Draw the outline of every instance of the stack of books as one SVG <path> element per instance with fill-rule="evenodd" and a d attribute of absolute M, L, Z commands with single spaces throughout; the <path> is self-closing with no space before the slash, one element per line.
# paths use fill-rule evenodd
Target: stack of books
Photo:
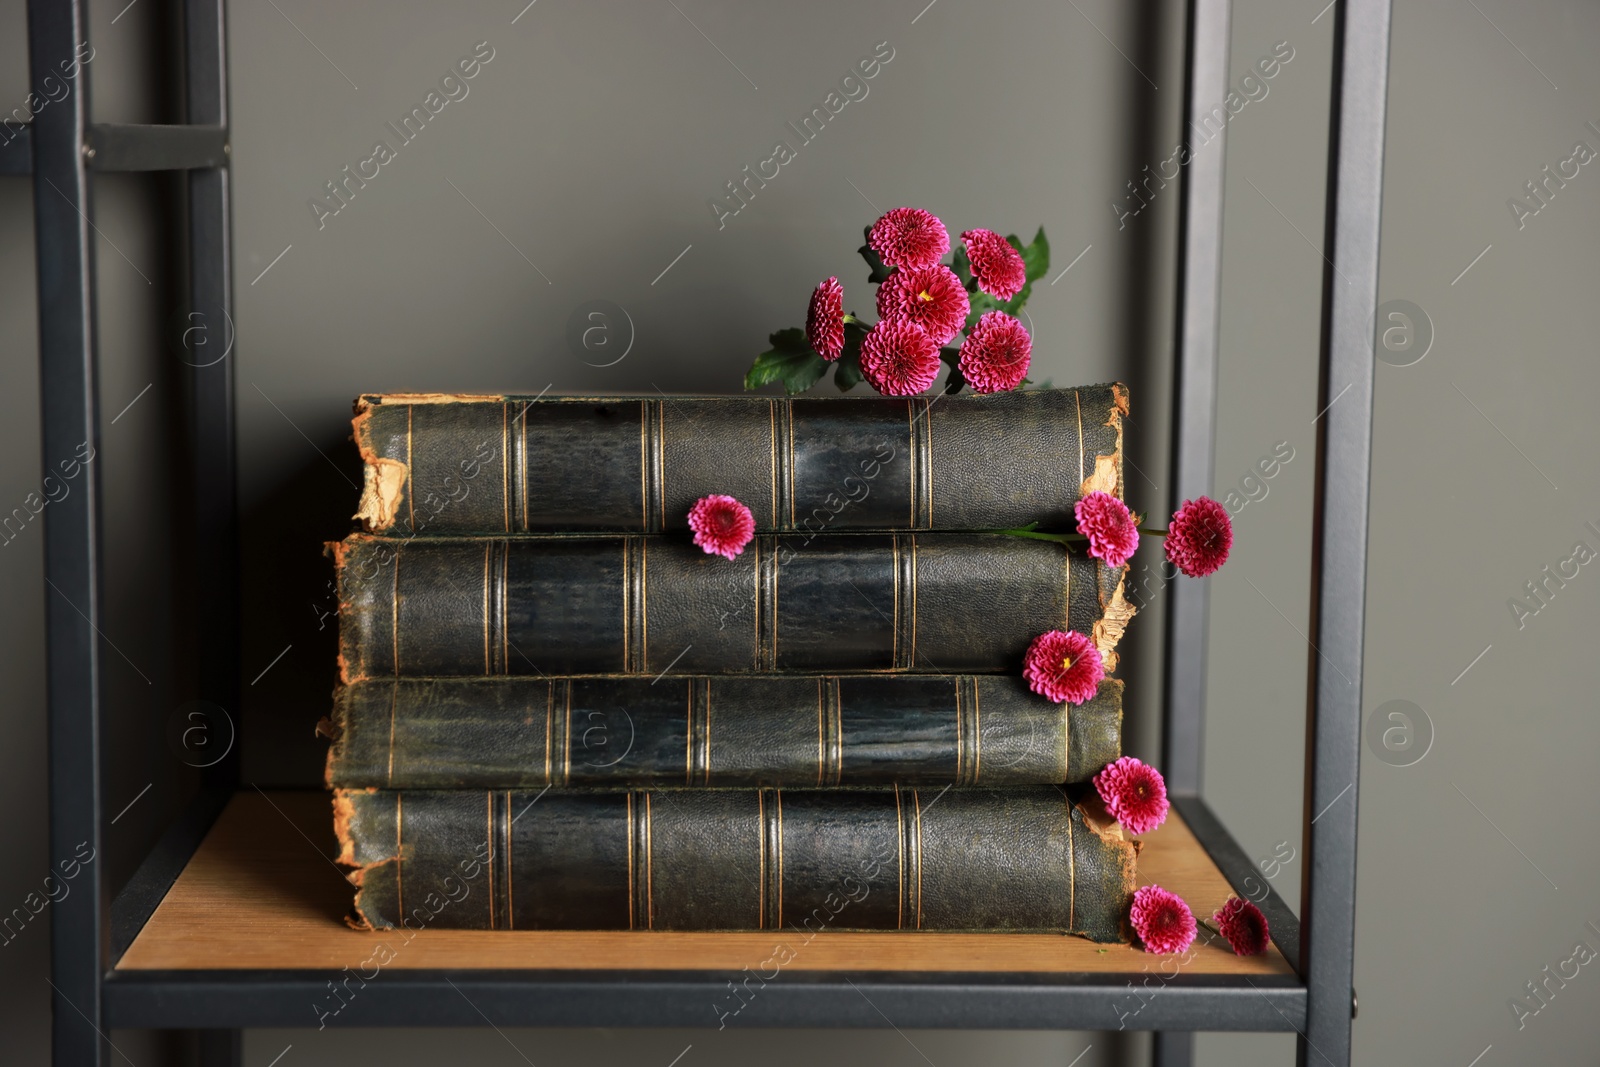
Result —
<path fill-rule="evenodd" d="M 371 927 L 506 929 L 1053 931 L 1124 940 L 1137 850 L 1084 786 L 1121 753 L 1122 683 L 1108 677 L 1082 705 L 1053 704 L 1022 681 L 1023 657 L 1036 635 L 1058 629 L 1090 635 L 1110 671 L 1131 608 L 1121 594 L 1124 573 L 1069 546 L 997 533 L 1032 523 L 1072 530 L 1074 501 L 1095 489 L 1121 496 L 1124 386 L 929 398 L 539 398 L 445 395 L 372 395 L 358 400 L 354 434 L 367 466 L 358 533 L 331 547 L 339 577 L 341 685 L 325 730 L 332 740 L 327 768 L 342 856 L 359 887 L 352 922 Z M 686 516 L 699 498 L 732 495 L 754 514 L 755 538 L 732 560 L 695 547 Z"/>

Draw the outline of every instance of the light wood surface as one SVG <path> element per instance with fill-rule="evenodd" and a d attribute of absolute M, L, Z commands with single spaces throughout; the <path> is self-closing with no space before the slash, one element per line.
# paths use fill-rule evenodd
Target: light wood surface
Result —
<path fill-rule="evenodd" d="M 1100 946 L 1078 937 L 1053 935 L 821 932 L 808 941 L 800 932 L 712 933 L 543 931 L 355 931 L 342 922 L 354 892 L 330 858 L 336 853 L 329 796 L 321 793 L 246 791 L 236 795 L 119 964 L 118 969 L 316 969 L 371 968 L 374 958 L 391 968 L 696 969 L 736 972 L 771 960 L 779 944 L 793 949 L 792 969 L 975 972 L 1156 972 L 1164 960 L 1127 945 Z M 1139 861 L 1140 884 L 1159 883 L 1183 897 L 1200 917 L 1209 916 L 1229 895 L 1229 886 L 1175 811 L 1162 828 L 1147 837 Z M 1203 927 L 1194 959 L 1182 968 L 1188 974 L 1287 975 L 1292 973 L 1275 946 L 1258 958 L 1238 958 L 1220 940 L 1208 945 Z"/>

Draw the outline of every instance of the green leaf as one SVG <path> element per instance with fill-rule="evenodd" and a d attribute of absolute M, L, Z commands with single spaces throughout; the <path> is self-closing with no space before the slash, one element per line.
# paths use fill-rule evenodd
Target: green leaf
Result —
<path fill-rule="evenodd" d="M 834 383 L 841 392 L 847 391 L 863 379 L 859 360 L 861 344 L 869 330 L 858 322 L 847 322 L 844 329 L 845 343 L 834 374 Z"/>
<path fill-rule="evenodd" d="M 970 293 L 970 308 L 964 329 L 970 330 L 984 313 L 995 310 L 1004 310 L 1007 306 L 991 295 L 981 291 Z"/>
<path fill-rule="evenodd" d="M 1023 246 L 1016 235 L 1009 235 L 1007 239 L 1023 258 L 1026 282 L 1023 288 L 1009 301 L 1000 305 L 1001 309 L 1014 316 L 1018 314 L 1030 296 L 1033 283 L 1048 272 L 1050 259 L 1048 241 L 1041 225 L 1030 245 Z"/>
<path fill-rule="evenodd" d="M 871 272 L 868 279 L 870 284 L 881 284 L 892 272 L 893 268 L 888 267 L 868 244 L 864 244 L 858 251 L 869 267 Z M 864 237 L 870 237 L 871 227 L 864 227 Z"/>
<path fill-rule="evenodd" d="M 970 293 L 975 289 L 975 282 L 972 276 L 970 262 L 963 244 L 958 244 L 953 256 L 953 260 L 951 268 Z"/>
<path fill-rule="evenodd" d="M 786 393 L 792 394 L 802 392 L 816 382 L 827 370 L 828 364 L 810 348 L 803 328 L 790 328 L 771 334 L 769 340 L 773 347 L 756 357 L 745 377 L 744 385 L 746 389 L 755 389 L 774 382 L 782 382 Z"/>

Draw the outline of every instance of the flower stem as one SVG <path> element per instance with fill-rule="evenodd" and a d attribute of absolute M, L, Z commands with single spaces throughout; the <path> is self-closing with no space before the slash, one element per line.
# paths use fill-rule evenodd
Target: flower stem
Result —
<path fill-rule="evenodd" d="M 1053 533 L 1038 531 L 1027 527 L 992 531 L 997 534 L 1041 540 L 1067 544 L 1083 543 L 1088 540 L 1084 535 L 1073 533 Z"/>
<path fill-rule="evenodd" d="M 1140 534 L 1165 538 L 1168 534 L 1168 530 L 1164 529 L 1159 529 L 1147 527 L 1138 527 Z"/>

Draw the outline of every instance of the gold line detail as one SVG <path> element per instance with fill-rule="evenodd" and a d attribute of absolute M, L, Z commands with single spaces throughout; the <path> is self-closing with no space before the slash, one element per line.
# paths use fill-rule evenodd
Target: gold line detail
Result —
<path fill-rule="evenodd" d="M 905 871 L 905 841 L 903 812 L 900 786 L 896 783 L 894 790 L 897 809 L 897 848 L 899 867 L 897 929 L 904 929 L 904 911 L 906 894 Z"/>
<path fill-rule="evenodd" d="M 825 734 L 826 712 L 826 702 L 825 693 L 826 679 L 820 676 L 817 680 L 818 748 L 818 760 L 816 785 L 820 787 L 823 783 L 826 760 Z M 392 765 L 392 739 L 391 741 L 391 767 Z"/>
<path fill-rule="evenodd" d="M 407 468 L 407 492 L 408 522 L 411 533 L 416 534 L 414 510 L 414 473 L 415 467 L 413 453 L 413 406 L 407 405 L 407 450 L 406 454 Z"/>
<path fill-rule="evenodd" d="M 389 740 L 389 750 L 387 776 L 386 784 L 392 787 L 394 772 L 397 706 L 399 687 L 397 682 L 391 682 L 391 716 Z"/>
<path fill-rule="evenodd" d="M 511 505 L 510 486 L 510 440 L 508 404 L 502 404 L 502 489 L 505 532 L 512 532 L 510 509 Z"/>
<path fill-rule="evenodd" d="M 767 929 L 768 905 L 767 881 L 766 877 L 768 844 L 767 825 L 765 815 L 765 789 L 757 789 L 758 809 L 758 929 Z"/>
<path fill-rule="evenodd" d="M 653 900 L 653 837 L 652 812 L 650 800 L 651 794 L 647 791 L 644 795 L 645 805 L 644 827 L 645 845 L 647 929 L 654 929 L 653 922 L 654 917 Z"/>
<path fill-rule="evenodd" d="M 974 784 L 978 783 L 981 770 L 981 705 L 978 683 L 975 679 L 973 690 L 973 733 L 974 737 L 973 754 L 972 780 Z"/>
<path fill-rule="evenodd" d="M 769 432 L 771 467 L 771 486 L 772 498 L 771 502 L 772 520 L 772 526 L 774 530 L 778 529 L 779 499 L 776 412 L 777 401 L 769 399 Z"/>
<path fill-rule="evenodd" d="M 635 914 L 636 892 L 634 848 L 635 824 L 635 811 L 634 794 L 630 792 L 625 795 L 626 809 L 627 867 L 628 910 L 630 931 L 636 928 L 636 918 Z"/>
<path fill-rule="evenodd" d="M 485 675 L 492 674 L 490 619 L 491 570 L 494 542 L 489 540 L 485 545 L 485 554 L 483 564 L 483 625 L 484 671 Z"/>
<path fill-rule="evenodd" d="M 486 819 L 487 823 L 486 838 L 489 854 L 487 861 L 488 879 L 488 890 L 487 894 L 489 911 L 488 929 L 495 930 L 495 906 L 494 871 L 497 854 L 493 829 L 493 792 L 486 792 Z"/>
<path fill-rule="evenodd" d="M 400 604 L 399 574 L 399 562 L 403 547 L 396 546 L 392 554 L 393 580 L 393 589 L 391 613 L 393 674 L 398 678 L 401 674 L 400 649 L 398 617 Z"/>
<path fill-rule="evenodd" d="M 782 808 L 782 789 L 773 791 L 776 804 L 777 836 L 775 890 L 776 888 L 776 919 L 773 929 L 781 929 L 783 925 L 783 864 L 784 854 Z"/>
<path fill-rule="evenodd" d="M 914 831 L 916 843 L 916 883 L 917 887 L 916 902 L 916 929 L 920 930 L 922 926 L 922 874 L 923 868 L 922 845 L 922 812 L 918 790 L 913 789 L 913 802 L 915 813 Z"/>
<path fill-rule="evenodd" d="M 403 850 L 403 793 L 397 793 L 395 797 L 396 831 L 396 842 L 395 846 L 396 860 L 396 905 L 403 925 L 404 921 L 403 888 L 404 855 Z"/>
<path fill-rule="evenodd" d="M 563 765 L 561 785 L 566 787 L 570 782 L 570 768 L 572 744 L 571 726 L 572 704 L 572 684 L 569 678 L 565 684 L 565 719 L 563 753 Z"/>
<path fill-rule="evenodd" d="M 1077 414 L 1077 435 L 1079 447 L 1079 470 L 1078 479 L 1080 488 L 1084 479 L 1085 447 L 1081 409 L 1081 398 L 1078 390 L 1074 388 L 1074 397 Z M 1074 495 L 1077 495 L 1078 487 L 1075 487 Z"/>
<path fill-rule="evenodd" d="M 553 783 L 551 779 L 553 760 L 552 744 L 553 740 L 554 700 L 555 682 L 549 680 L 547 694 L 547 712 L 545 742 L 544 775 L 544 782 L 547 786 Z"/>
<path fill-rule="evenodd" d="M 507 790 L 504 795 L 506 804 L 504 845 L 506 856 L 506 881 L 507 903 L 506 907 L 507 929 L 514 929 L 513 882 L 512 878 L 513 860 L 512 838 L 511 791 Z"/>
<path fill-rule="evenodd" d="M 640 456 L 641 478 L 641 531 L 648 531 L 649 527 L 648 458 L 648 425 L 649 419 L 647 401 L 640 401 Z"/>

